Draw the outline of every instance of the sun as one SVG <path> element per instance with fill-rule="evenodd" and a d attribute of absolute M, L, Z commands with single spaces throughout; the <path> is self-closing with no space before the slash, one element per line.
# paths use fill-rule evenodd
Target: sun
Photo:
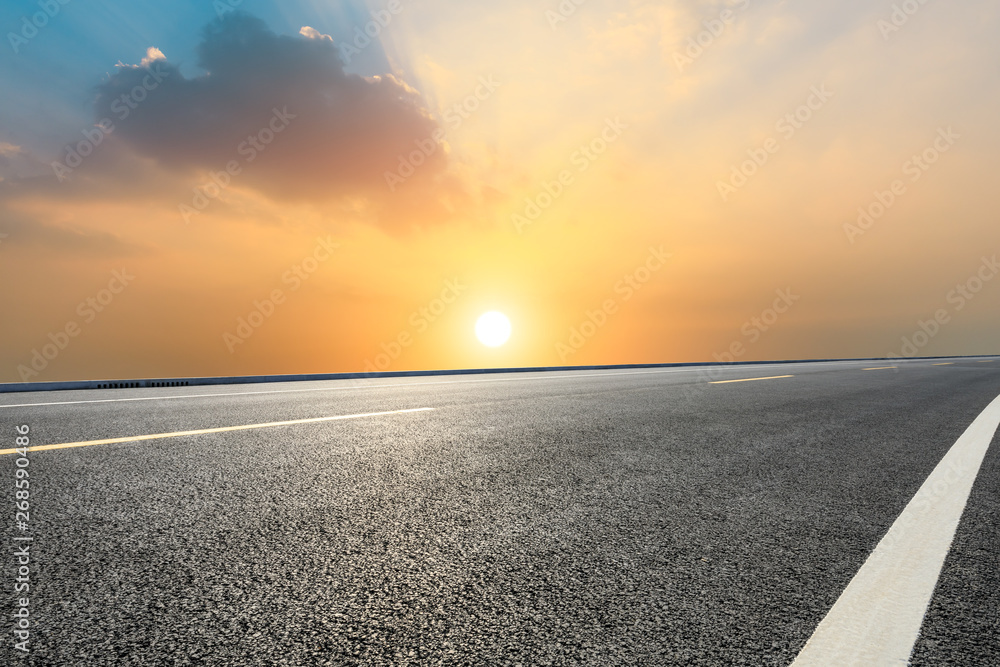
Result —
<path fill-rule="evenodd" d="M 475 328 L 476 336 L 481 343 L 489 347 L 498 347 L 507 342 L 510 336 L 512 327 L 510 321 L 507 316 L 500 312 L 496 311 L 490 311 L 480 316 L 476 323 Z"/>

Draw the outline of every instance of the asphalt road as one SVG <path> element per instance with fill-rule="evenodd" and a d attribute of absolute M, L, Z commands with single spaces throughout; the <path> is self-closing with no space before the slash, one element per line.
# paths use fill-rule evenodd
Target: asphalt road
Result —
<path fill-rule="evenodd" d="M 0 448 L 15 447 L 15 425 L 29 424 L 32 446 L 423 408 L 432 410 L 30 452 L 30 519 L 25 532 L 14 528 L 15 455 L 0 455 L 3 556 L 4 590 L 11 592 L 17 572 L 15 537 L 31 536 L 29 653 L 14 650 L 15 596 L 5 594 L 0 664 L 63 665 L 564 665 L 788 665 L 937 463 L 1000 391 L 1000 364 L 966 360 L 947 365 L 912 360 L 882 371 L 860 362 L 730 368 L 723 370 L 669 369 L 14 394 L 0 397 Z M 1000 453 L 995 438 L 972 490 L 913 653 L 913 665 L 998 665 L 1000 647 Z M 708 381 L 787 375 L 794 377 L 719 385 Z"/>

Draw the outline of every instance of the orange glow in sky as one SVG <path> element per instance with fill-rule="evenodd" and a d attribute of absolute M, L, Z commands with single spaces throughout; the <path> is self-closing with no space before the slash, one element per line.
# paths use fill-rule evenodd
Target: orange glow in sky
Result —
<path fill-rule="evenodd" d="M 389 5 L 374 38 L 357 39 L 371 8 L 351 2 L 355 14 L 311 3 L 250 3 L 222 14 L 191 4 L 183 21 L 161 21 L 128 7 L 102 10 L 135 33 L 104 33 L 69 8 L 36 37 L 2 53 L 5 99 L 0 137 L 0 259 L 3 317 L 0 381 L 157 377 L 387 370 L 996 353 L 1000 299 L 995 183 L 1000 153 L 998 59 L 1000 12 L 995 3 L 928 4 L 897 26 L 888 6 L 862 4 L 645 1 L 573 4 L 517 2 L 474 6 L 431 0 Z"/>

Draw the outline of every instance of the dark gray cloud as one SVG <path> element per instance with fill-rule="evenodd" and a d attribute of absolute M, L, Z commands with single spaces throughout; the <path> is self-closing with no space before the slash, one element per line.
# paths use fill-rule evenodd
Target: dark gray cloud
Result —
<path fill-rule="evenodd" d="M 96 120 L 109 119 L 114 125 L 113 136 L 143 156 L 153 158 L 164 166 L 179 170 L 224 170 L 228 162 L 239 165 L 238 181 L 277 198 L 311 198 L 387 191 L 384 173 L 398 168 L 399 159 L 433 136 L 438 126 L 424 109 L 420 95 L 390 75 L 367 78 L 345 73 L 334 42 L 315 33 L 312 37 L 275 35 L 261 20 L 244 13 L 232 13 L 206 26 L 198 52 L 198 63 L 207 73 L 188 80 L 175 65 L 155 54 L 138 66 L 122 66 L 98 89 Z M 433 177 L 444 168 L 444 151 L 436 151 L 421 167 L 415 181 Z"/>

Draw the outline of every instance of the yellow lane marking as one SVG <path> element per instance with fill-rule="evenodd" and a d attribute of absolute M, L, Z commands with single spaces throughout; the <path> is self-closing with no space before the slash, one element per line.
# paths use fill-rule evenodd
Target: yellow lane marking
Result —
<path fill-rule="evenodd" d="M 391 415 L 434 410 L 434 408 L 417 408 L 412 409 L 338 416 L 313 418 L 244 425 L 154 434 L 76 442 L 34 446 L 26 448 L 31 452 L 130 442 L 216 433 L 322 422 Z M 18 453 L 19 449 L 0 450 L 0 455 L 4 455 Z"/>
<path fill-rule="evenodd" d="M 386 384 L 355 384 L 353 380 L 332 380 L 323 382 L 345 382 L 342 386 L 330 386 L 280 390 L 233 392 L 219 392 L 204 394 L 190 394 L 103 399 L 29 403 L 0 405 L 0 409 L 63 405 L 121 402 L 176 400 L 196 398 L 218 398 L 247 395 L 262 395 L 309 392 L 341 391 L 437 385 L 470 384 L 540 380 L 572 379 L 587 377 L 604 377 L 653 374 L 668 374 L 692 372 L 704 372 L 704 366 L 690 368 L 672 368 L 646 371 L 603 373 L 576 373 L 561 375 L 554 374 L 492 378 L 479 380 L 466 380 L 394 383 Z M 796 363 L 796 366 L 855 364 L 860 362 L 849 361 Z M 753 366 L 758 369 L 779 367 L 787 367 L 789 364 L 762 364 Z M 287 383 L 301 383 L 306 381 L 294 380 Z"/>
<path fill-rule="evenodd" d="M 878 367 L 861 369 L 865 371 L 880 370 L 891 369 L 895 369 L 898 367 L 894 366 L 889 366 L 887 367 Z"/>
<path fill-rule="evenodd" d="M 793 375 L 784 375 L 782 376 L 765 377 L 755 378 L 751 378 L 731 380 L 708 382 L 711 384 L 719 384 L 732 383 L 765 380 L 778 379 L 794 377 Z"/>
<path fill-rule="evenodd" d="M 946 362 L 942 363 L 937 363 L 931 364 L 935 366 L 949 365 L 953 365 L 954 362 Z"/>

